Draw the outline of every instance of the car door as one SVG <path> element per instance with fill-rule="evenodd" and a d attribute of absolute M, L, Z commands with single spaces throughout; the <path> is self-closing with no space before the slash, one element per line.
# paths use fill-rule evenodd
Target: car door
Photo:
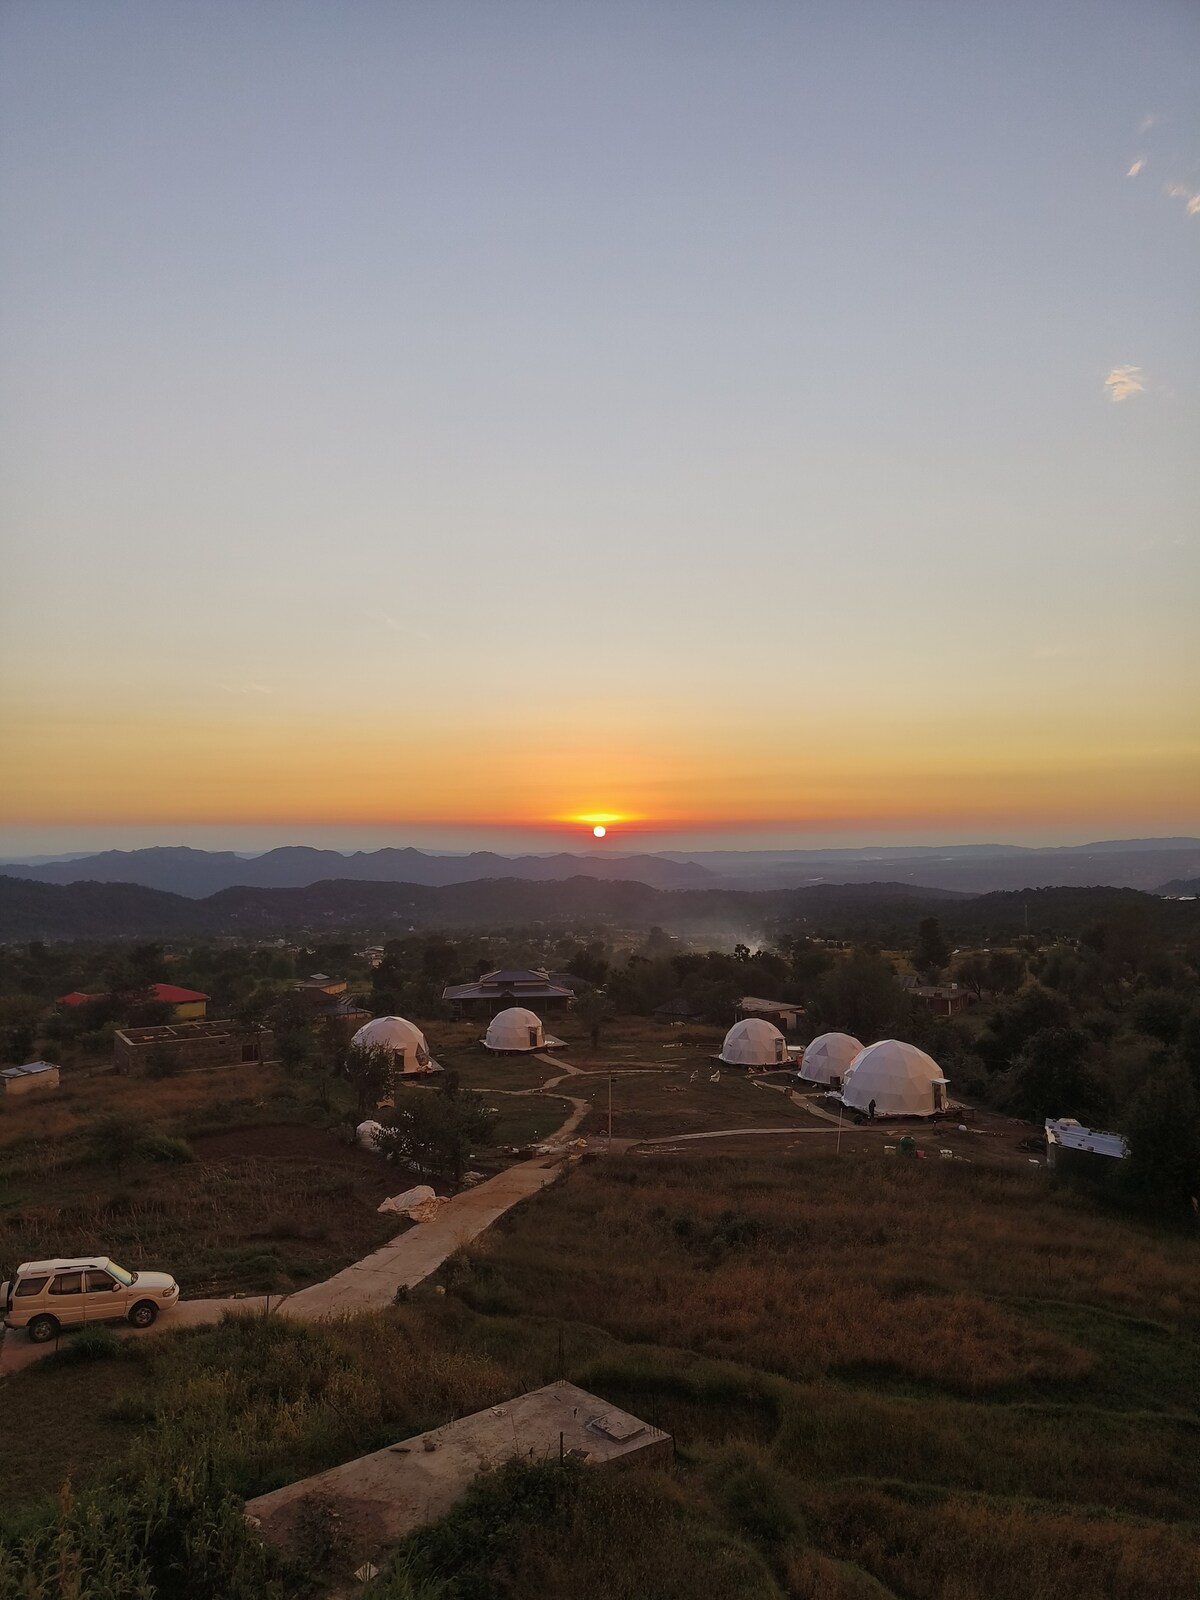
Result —
<path fill-rule="evenodd" d="M 78 1271 L 57 1272 L 47 1291 L 47 1308 L 62 1327 L 83 1323 L 85 1316 L 85 1299 L 83 1287 L 84 1272 Z"/>
<path fill-rule="evenodd" d="M 91 1269 L 85 1273 L 85 1294 L 84 1298 L 85 1320 L 89 1322 L 100 1322 L 122 1317 L 125 1313 L 126 1290 L 104 1269 Z"/>

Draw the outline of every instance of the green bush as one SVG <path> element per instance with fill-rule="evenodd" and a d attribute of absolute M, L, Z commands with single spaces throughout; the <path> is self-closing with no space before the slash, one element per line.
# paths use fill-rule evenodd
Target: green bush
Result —
<path fill-rule="evenodd" d="M 139 1153 L 152 1160 L 178 1164 L 190 1163 L 196 1160 L 196 1154 L 184 1138 L 156 1131 L 152 1131 L 146 1135 L 141 1144 Z"/>
<path fill-rule="evenodd" d="M 109 1327 L 95 1326 L 82 1329 L 65 1340 L 59 1349 L 46 1359 L 46 1365 L 72 1365 L 112 1358 L 121 1352 L 122 1342 L 118 1335 Z"/>

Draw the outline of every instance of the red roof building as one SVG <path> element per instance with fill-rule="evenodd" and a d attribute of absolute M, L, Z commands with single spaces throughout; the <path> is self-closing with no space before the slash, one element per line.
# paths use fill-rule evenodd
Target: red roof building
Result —
<path fill-rule="evenodd" d="M 206 994 L 176 985 L 158 983 L 150 986 L 145 992 L 144 1000 L 173 1006 L 177 1020 L 204 1018 L 210 996 Z M 73 991 L 58 998 L 57 1003 L 64 1006 L 76 1007 L 108 997 L 105 993 L 87 993 L 80 991 Z"/>
<path fill-rule="evenodd" d="M 173 1004 L 180 1004 L 199 1001 L 207 1002 L 210 998 L 207 994 L 175 985 L 158 983 L 151 986 L 151 993 L 156 1001 Z"/>

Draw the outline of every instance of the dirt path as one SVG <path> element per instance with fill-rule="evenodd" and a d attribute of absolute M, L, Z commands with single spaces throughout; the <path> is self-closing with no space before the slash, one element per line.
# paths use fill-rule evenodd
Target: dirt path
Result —
<path fill-rule="evenodd" d="M 691 1141 L 762 1135 L 825 1135 L 836 1132 L 836 1129 L 798 1127 L 794 1124 L 786 1126 L 762 1127 L 741 1127 L 657 1137 L 629 1142 L 639 1147 L 670 1145 Z"/>
<path fill-rule="evenodd" d="M 552 1182 L 559 1173 L 568 1142 L 589 1108 L 587 1100 L 561 1095 L 573 1108 L 563 1124 L 546 1140 L 549 1152 L 511 1167 L 487 1181 L 452 1197 L 432 1221 L 420 1224 L 325 1281 L 286 1296 L 255 1296 L 183 1300 L 147 1333 L 218 1323 L 226 1312 L 254 1312 L 314 1320 L 346 1312 L 380 1309 L 393 1302 L 397 1288 L 415 1286 L 435 1271 L 454 1251 L 474 1239 L 510 1208 Z M 53 1351 L 56 1344 L 36 1345 L 21 1331 L 8 1330 L 0 1344 L 0 1379 Z M 537 1056 L 562 1072 L 534 1090 L 496 1092 L 537 1095 L 581 1072 L 566 1062 Z M 135 1336 L 128 1324 L 108 1324 L 120 1336 Z"/>

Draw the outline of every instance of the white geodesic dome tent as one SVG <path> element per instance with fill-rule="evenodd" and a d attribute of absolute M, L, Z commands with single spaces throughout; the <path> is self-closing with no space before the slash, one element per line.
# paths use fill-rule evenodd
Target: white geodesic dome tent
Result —
<path fill-rule="evenodd" d="M 841 1032 L 828 1032 L 817 1037 L 805 1048 L 800 1069 L 800 1076 L 807 1081 L 819 1084 L 839 1086 L 854 1059 L 865 1048 L 857 1038 Z"/>
<path fill-rule="evenodd" d="M 843 1103 L 853 1109 L 867 1111 L 873 1099 L 877 1116 L 927 1116 L 946 1109 L 948 1084 L 938 1064 L 927 1054 L 911 1044 L 889 1039 L 877 1042 L 862 1050 L 854 1059 L 843 1078 L 841 1096 Z"/>
<path fill-rule="evenodd" d="M 726 1036 L 718 1059 L 728 1065 L 766 1067 L 787 1064 L 789 1059 L 785 1037 L 775 1026 L 759 1018 L 748 1018 L 734 1024 Z"/>
<path fill-rule="evenodd" d="M 533 1051 L 545 1048 L 546 1043 L 543 1025 L 535 1013 L 527 1009 L 519 1007 L 511 1007 L 496 1014 L 488 1026 L 484 1040 L 485 1046 L 491 1050 L 504 1052 Z"/>
<path fill-rule="evenodd" d="M 417 1027 L 405 1019 L 393 1016 L 374 1018 L 358 1030 L 351 1039 L 351 1045 L 360 1048 L 381 1048 L 393 1053 L 399 1071 L 405 1075 L 428 1072 L 435 1069 L 425 1037 Z"/>

